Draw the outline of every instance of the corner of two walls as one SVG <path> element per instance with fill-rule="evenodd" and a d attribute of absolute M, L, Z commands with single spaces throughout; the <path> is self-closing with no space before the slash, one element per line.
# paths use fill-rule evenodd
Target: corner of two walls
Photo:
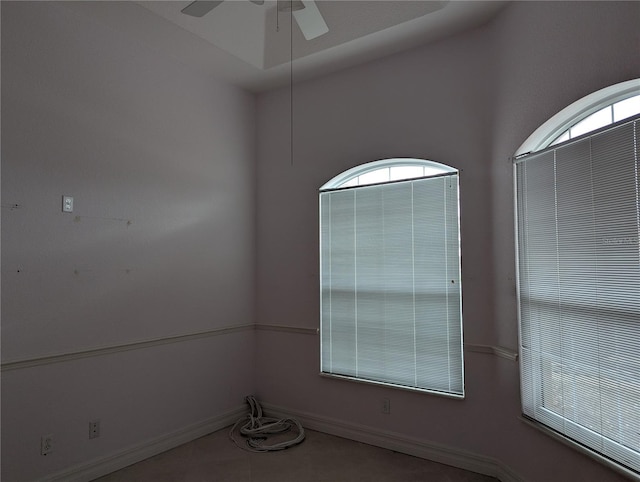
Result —
<path fill-rule="evenodd" d="M 417 49 L 313 80 L 261 95 L 258 100 L 258 218 L 257 323 L 266 329 L 257 331 L 257 394 L 274 406 L 302 416 L 337 433 L 346 426 L 353 433 L 368 433 L 371 439 L 403 440 L 410 445 L 433 444 L 497 462 L 496 475 L 534 481 L 595 480 L 622 480 L 618 474 L 526 425 L 521 419 L 518 363 L 466 348 L 466 400 L 458 401 L 319 377 L 319 341 L 312 331 L 319 326 L 318 277 L 318 189 L 326 180 L 358 164 L 387 157 L 423 157 L 460 168 L 465 343 L 517 349 L 512 167 L 510 157 L 533 130 L 566 105 L 602 87 L 640 76 L 637 54 L 638 36 L 636 25 L 640 6 L 633 2 L 514 2 L 484 27 Z M 301 332 L 268 330 L 269 324 L 303 328 Z M 381 399 L 391 399 L 392 414 L 381 415 Z M 290 156 L 291 99 L 293 103 L 293 161 Z"/>
<path fill-rule="evenodd" d="M 265 329 L 257 331 L 257 394 L 274 406 L 300 413 L 309 420 L 339 432 L 341 428 L 371 438 L 388 436 L 409 444 L 434 444 L 497 459 L 492 440 L 499 437 L 492 420 L 495 394 L 504 390 L 493 382 L 496 365 L 506 363 L 515 377 L 516 363 L 474 351 L 466 351 L 466 400 L 462 401 L 320 377 L 319 339 L 313 332 L 319 325 L 318 188 L 337 174 L 362 163 L 390 157 L 418 157 L 450 165 L 460 170 L 463 306 L 466 344 L 489 345 L 495 340 L 494 326 L 491 201 L 491 127 L 495 94 L 491 76 L 495 68 L 491 30 L 480 28 L 439 42 L 311 81 L 293 85 L 293 93 L 287 88 L 261 95 L 258 101 L 259 160 L 258 165 L 258 325 L 283 325 L 307 330 L 302 334 Z M 293 161 L 290 157 L 290 121 L 291 103 L 293 99 Z M 381 400 L 391 399 L 391 415 L 381 414 Z M 517 395 L 516 387 L 506 387 L 511 400 Z"/>
<path fill-rule="evenodd" d="M 41 480 L 110 457 L 134 452 L 150 440 L 170 444 L 167 434 L 183 436 L 230 422 L 253 386 L 254 245 L 255 97 L 235 87 L 208 78 L 57 2 L 2 2 L 2 480 L 13 481 Z M 53 434 L 53 452 L 40 456 L 40 436 Z M 88 440 L 88 423 L 100 419 L 101 437 Z M 62 213 L 62 195 L 74 196 L 74 213 Z"/>

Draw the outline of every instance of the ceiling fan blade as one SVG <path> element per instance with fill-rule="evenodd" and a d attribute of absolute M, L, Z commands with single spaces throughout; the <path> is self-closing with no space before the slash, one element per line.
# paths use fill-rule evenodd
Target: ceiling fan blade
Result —
<path fill-rule="evenodd" d="M 295 10 L 292 12 L 306 40 L 311 40 L 327 33 L 329 29 L 314 0 L 302 0 L 305 9 Z"/>
<path fill-rule="evenodd" d="M 257 5 L 262 5 L 264 4 L 264 0 L 249 0 L 253 3 Z"/>
<path fill-rule="evenodd" d="M 202 17 L 216 7 L 221 4 L 224 0 L 213 1 L 203 0 L 196 0 L 191 3 L 181 10 L 182 13 L 195 17 Z"/>

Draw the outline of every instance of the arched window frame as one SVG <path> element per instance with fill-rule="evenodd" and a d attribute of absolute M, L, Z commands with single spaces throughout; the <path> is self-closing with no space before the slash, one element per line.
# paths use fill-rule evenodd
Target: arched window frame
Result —
<path fill-rule="evenodd" d="M 420 177 L 427 177 L 440 174 L 458 172 L 455 168 L 434 161 L 414 158 L 391 158 L 373 161 L 356 166 L 341 173 L 324 184 L 319 191 L 344 187 L 353 187 L 351 186 L 344 186 L 354 179 L 363 175 L 387 168 L 402 167 L 422 167 L 433 172 L 423 176 L 409 177 L 398 180 L 412 179 Z"/>
<path fill-rule="evenodd" d="M 563 109 L 544 123 L 530 135 L 515 153 L 515 157 L 539 151 L 548 147 L 560 136 L 569 129 L 594 113 L 610 105 L 640 94 L 640 79 L 632 79 L 597 91 L 582 98 Z"/>

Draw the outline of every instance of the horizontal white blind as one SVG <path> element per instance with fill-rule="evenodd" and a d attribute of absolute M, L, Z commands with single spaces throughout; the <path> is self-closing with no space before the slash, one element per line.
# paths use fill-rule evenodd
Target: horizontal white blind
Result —
<path fill-rule="evenodd" d="M 640 221 L 638 142 L 638 120 L 617 125 L 588 137 L 520 160 L 516 164 L 519 292 L 522 388 L 522 400 L 524 413 L 561 433 L 640 473 L 640 249 L 639 245 Z"/>
<path fill-rule="evenodd" d="M 463 380 L 459 231 L 458 208 L 458 175 L 443 176 L 325 192 L 320 193 L 321 217 L 321 324 L 322 340 L 321 367 L 323 372 L 376 382 L 463 396 Z"/>

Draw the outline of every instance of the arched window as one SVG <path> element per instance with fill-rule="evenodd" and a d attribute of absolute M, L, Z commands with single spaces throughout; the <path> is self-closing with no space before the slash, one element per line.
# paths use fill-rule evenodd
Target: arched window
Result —
<path fill-rule="evenodd" d="M 634 116 L 640 114 L 640 93 L 633 96 L 608 105 L 604 107 L 576 122 L 561 134 L 553 141 L 549 144 L 552 146 L 571 139 L 574 139 L 583 135 Z"/>
<path fill-rule="evenodd" d="M 338 175 L 320 189 L 321 293 L 321 370 L 326 375 L 437 393 L 464 397 L 460 272 L 460 249 L 458 195 L 458 170 L 442 164 L 418 159 L 388 159 L 364 164 Z"/>
<path fill-rule="evenodd" d="M 620 121 L 640 113 L 640 79 L 633 79 L 597 91 L 573 103 L 555 115 L 537 129 L 529 137 L 515 153 L 516 157 L 533 152 L 537 152 L 550 146 L 582 135 L 615 122 Z"/>
<path fill-rule="evenodd" d="M 440 174 L 453 173 L 457 173 L 457 170 L 445 165 L 431 161 L 418 159 L 406 158 L 395 158 L 375 161 L 363 164 L 350 169 L 335 177 L 321 187 L 321 191 L 336 188 L 352 187 L 372 184 L 398 181 L 416 178 L 429 177 Z"/>
<path fill-rule="evenodd" d="M 515 159 L 519 312 L 522 404 L 526 416 L 589 449 L 602 460 L 627 473 L 640 474 L 640 158 L 640 78 L 595 93 L 562 111 L 534 133 L 518 152 L 538 151 Z"/>

